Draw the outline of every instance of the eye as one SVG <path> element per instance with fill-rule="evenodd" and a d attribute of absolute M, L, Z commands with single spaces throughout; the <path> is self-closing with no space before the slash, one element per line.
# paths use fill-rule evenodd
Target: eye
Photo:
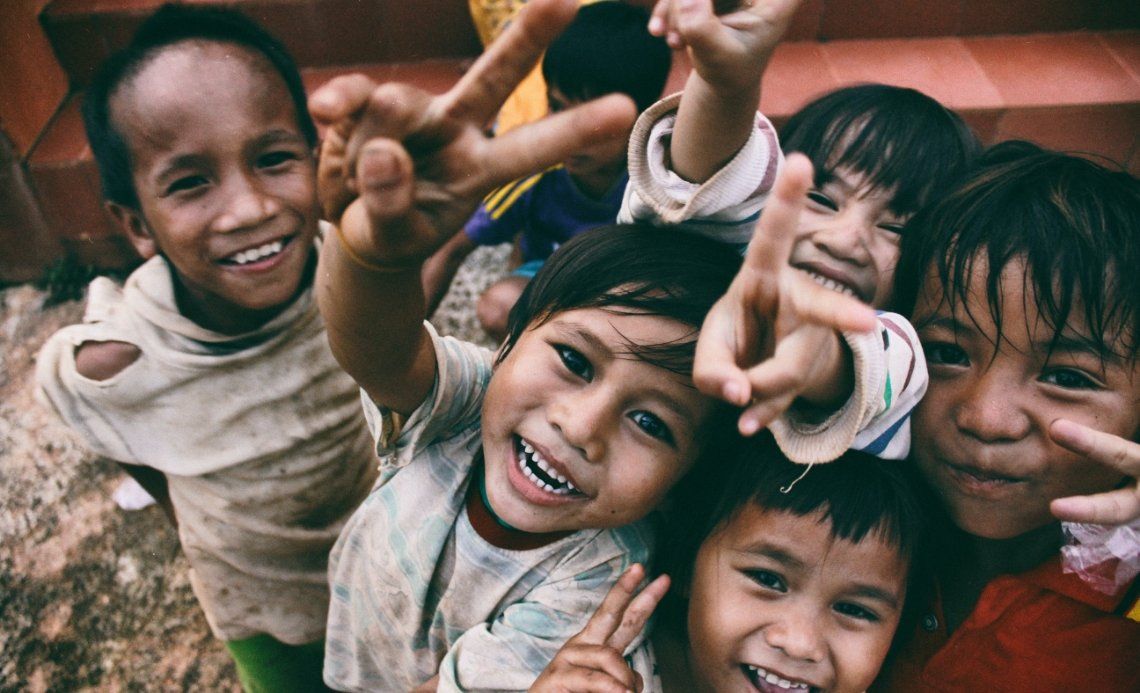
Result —
<path fill-rule="evenodd" d="M 782 577 L 778 574 L 771 571 L 760 569 L 745 570 L 745 573 L 753 582 L 766 589 L 783 593 L 787 591 L 787 586 Z"/>
<path fill-rule="evenodd" d="M 265 168 L 274 168 L 298 159 L 298 155 L 292 151 L 288 150 L 276 150 L 264 154 L 259 157 L 257 161 L 258 166 Z"/>
<path fill-rule="evenodd" d="M 560 344 L 554 344 L 554 348 L 564 366 L 573 374 L 585 380 L 590 381 L 593 377 L 593 368 L 589 360 L 578 351 L 568 346 Z"/>
<path fill-rule="evenodd" d="M 668 425 L 657 416 L 649 412 L 640 410 L 631 413 L 629 416 L 637 426 L 651 436 L 671 445 L 675 445 L 675 439 Z"/>
<path fill-rule="evenodd" d="M 1065 389 L 1082 390 L 1098 389 L 1099 386 L 1097 382 L 1085 374 L 1077 370 L 1069 368 L 1057 368 L 1044 373 L 1041 378 L 1042 381 Z"/>
<path fill-rule="evenodd" d="M 902 235 L 905 224 L 901 223 L 883 223 L 878 225 L 878 228 L 894 235 Z"/>
<path fill-rule="evenodd" d="M 845 616 L 874 623 L 881 620 L 879 616 L 873 611 L 861 605 L 849 602 L 838 602 L 833 607 L 834 611 Z"/>
<path fill-rule="evenodd" d="M 935 365 L 960 366 L 969 366 L 969 359 L 963 350 L 955 344 L 943 342 L 935 342 L 922 344 L 928 364 Z"/>
<path fill-rule="evenodd" d="M 817 190 L 812 189 L 807 192 L 807 196 L 810 201 L 816 205 L 832 211 L 838 211 L 838 204 L 825 194 Z"/>
<path fill-rule="evenodd" d="M 201 175 L 188 175 L 176 179 L 169 184 L 166 188 L 164 194 L 171 195 L 182 192 L 194 190 L 209 184 L 206 177 Z"/>

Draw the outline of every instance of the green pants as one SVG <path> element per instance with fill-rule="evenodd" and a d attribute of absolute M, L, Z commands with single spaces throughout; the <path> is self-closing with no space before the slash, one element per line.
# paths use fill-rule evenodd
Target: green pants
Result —
<path fill-rule="evenodd" d="M 239 679 L 244 690 L 248 693 L 303 693 L 329 690 L 323 685 L 322 675 L 324 640 L 298 645 L 288 645 L 266 634 L 260 634 L 249 638 L 225 642 L 226 646 L 235 663 Z"/>

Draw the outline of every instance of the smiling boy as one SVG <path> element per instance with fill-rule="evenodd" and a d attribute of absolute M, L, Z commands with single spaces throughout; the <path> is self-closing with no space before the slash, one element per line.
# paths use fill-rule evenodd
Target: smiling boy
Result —
<path fill-rule="evenodd" d="M 36 375 L 50 403 L 95 452 L 120 463 L 171 510 L 191 571 L 191 584 L 213 633 L 227 644 L 246 689 L 311 690 L 319 687 L 328 596 L 326 557 L 345 520 L 366 493 L 376 475 L 367 429 L 359 414 L 358 390 L 332 359 L 312 292 L 319 215 L 313 148 L 317 139 L 298 71 L 279 43 L 243 16 L 233 11 L 165 5 L 144 23 L 130 45 L 107 62 L 85 95 L 85 122 L 109 208 L 144 261 L 121 287 L 102 277 L 91 284 L 84 323 L 64 328 L 50 339 L 39 356 Z"/>

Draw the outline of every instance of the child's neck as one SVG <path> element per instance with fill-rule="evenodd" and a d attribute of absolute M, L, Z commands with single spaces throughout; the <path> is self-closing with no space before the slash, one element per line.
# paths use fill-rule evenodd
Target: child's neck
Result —
<path fill-rule="evenodd" d="M 955 531 L 945 565 L 940 572 L 943 608 L 949 632 L 953 632 L 973 611 L 986 585 L 998 576 L 1025 572 L 1056 556 L 1062 543 L 1060 523 L 1052 523 L 1016 537 L 1005 539 L 989 539 Z"/>
<path fill-rule="evenodd" d="M 586 196 L 595 200 L 602 199 L 609 192 L 622 176 L 627 168 L 624 161 L 619 164 L 585 174 L 569 174 L 571 179 L 577 188 Z"/>

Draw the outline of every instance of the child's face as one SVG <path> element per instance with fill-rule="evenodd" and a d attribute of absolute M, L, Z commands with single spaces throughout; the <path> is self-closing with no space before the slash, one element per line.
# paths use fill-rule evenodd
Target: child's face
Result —
<path fill-rule="evenodd" d="M 115 95 L 111 104 L 113 121 L 128 143 L 140 210 L 115 209 L 144 258 L 161 252 L 172 265 L 180 281 L 180 307 L 189 317 L 216 329 L 239 329 L 286 305 L 295 296 L 312 249 L 318 221 L 314 158 L 297 124 L 296 113 L 286 85 L 263 56 L 229 43 L 186 41 L 163 50 Z"/>
<path fill-rule="evenodd" d="M 990 538 L 1011 538 L 1056 521 L 1047 508 L 1052 498 L 1110 490 L 1123 479 L 1120 473 L 1087 460 L 1055 444 L 1047 434 L 1051 422 L 1062 417 L 1133 441 L 1140 433 L 1140 375 L 1135 362 L 1101 358 L 1100 352 L 1081 344 L 1076 337 L 1086 331 L 1075 306 L 1059 344 L 1050 356 L 1048 348 L 1056 332 L 1039 316 L 1033 295 L 1025 295 L 1026 269 L 1023 258 L 1010 261 L 1001 274 L 1001 342 L 995 354 L 993 345 L 998 335 L 985 295 L 987 262 L 975 259 L 968 302 L 953 312 L 944 300 L 939 280 L 932 270 L 912 316 L 931 372 L 929 387 L 914 416 L 914 455 L 925 477 L 941 496 L 958 527 L 974 535 Z"/>
<path fill-rule="evenodd" d="M 703 691 L 865 691 L 876 676 L 896 632 L 905 596 L 907 567 L 898 550 L 872 533 L 858 543 L 831 537 L 829 521 L 820 513 L 801 517 L 785 511 L 766 510 L 750 503 L 736 517 L 705 540 L 697 555 L 689 594 L 688 629 L 691 667 Z"/>
<path fill-rule="evenodd" d="M 792 265 L 815 275 L 833 288 L 849 293 L 875 307 L 883 307 L 889 300 L 892 292 L 894 271 L 898 258 L 901 225 L 907 220 L 889 209 L 893 196 L 891 191 L 865 186 L 862 175 L 844 167 L 832 170 L 830 180 L 808 192 L 808 202 L 800 218 L 795 244 L 790 261 Z"/>
<path fill-rule="evenodd" d="M 563 162 L 563 167 L 572 176 L 580 178 L 595 175 L 616 176 L 625 168 L 628 137 L 597 142 L 586 148 L 578 151 Z M 584 103 L 583 101 L 571 99 L 562 94 L 556 87 L 548 87 L 547 94 L 548 108 L 551 115 Z"/>
<path fill-rule="evenodd" d="M 621 314 L 593 308 L 559 312 L 542 325 L 528 327 L 493 375 L 483 404 L 483 439 L 488 497 L 494 513 L 512 526 L 532 533 L 620 526 L 642 518 L 653 509 L 697 457 L 697 434 L 712 405 L 694 389 L 691 379 L 660 368 L 628 353 L 630 343 L 659 344 L 688 337 L 693 328 L 670 319 L 642 314 Z"/>

